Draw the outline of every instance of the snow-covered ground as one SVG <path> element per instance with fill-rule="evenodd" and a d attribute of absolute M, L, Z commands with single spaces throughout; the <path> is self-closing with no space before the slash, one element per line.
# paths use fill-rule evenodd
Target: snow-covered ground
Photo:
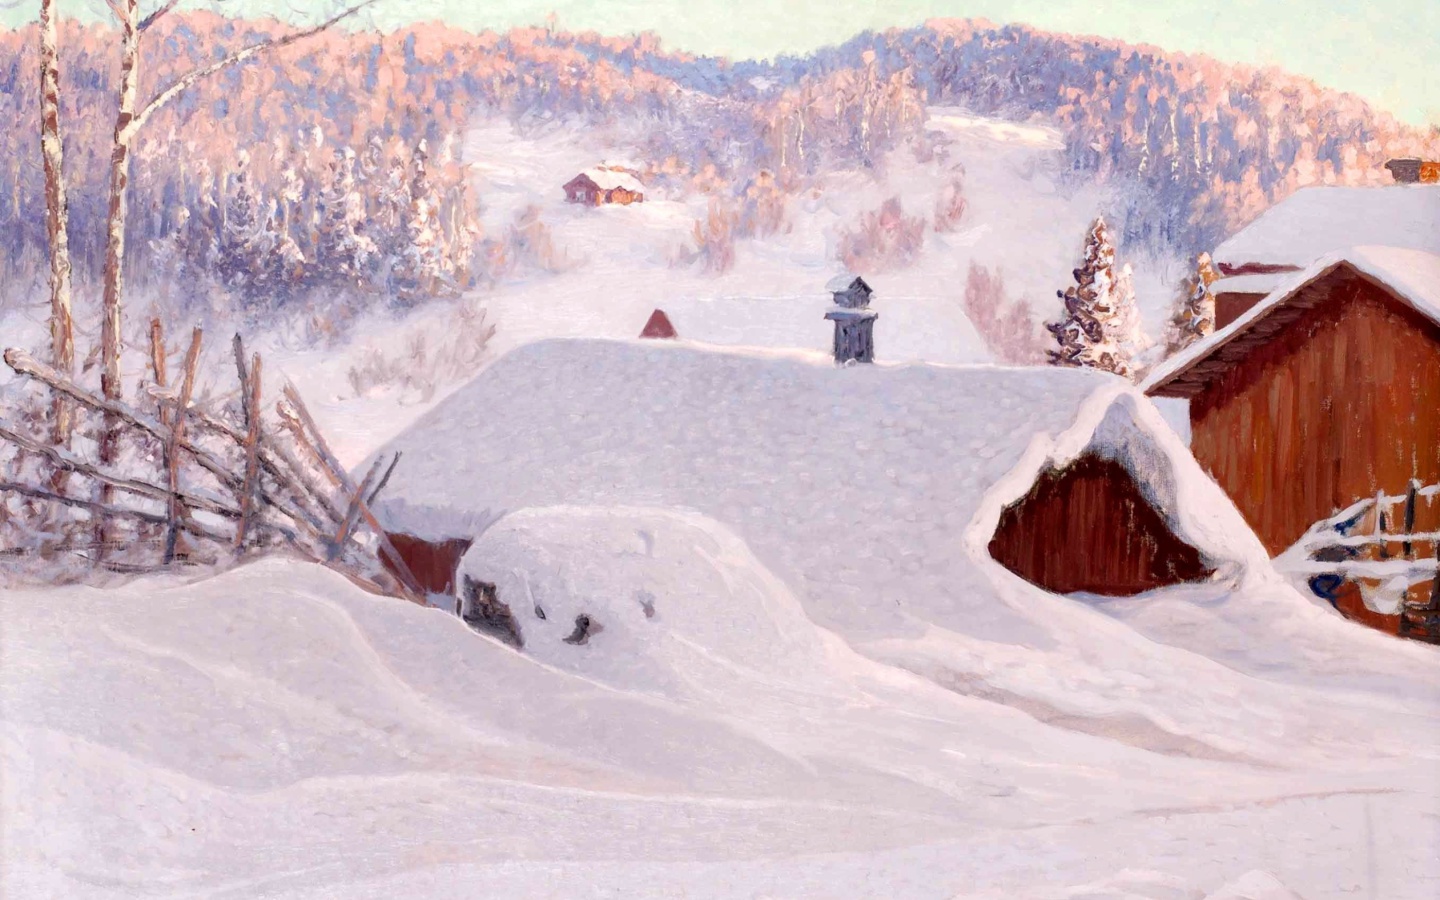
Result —
<path fill-rule="evenodd" d="M 1298 597 L 1281 593 L 1227 596 L 1191 591 L 1098 607 L 1072 644 L 1139 643 L 1172 678 L 1162 683 L 1126 667 L 1109 673 L 1151 717 L 1169 715 L 1183 679 L 1209 684 L 1236 721 L 1217 730 L 1217 741 L 1272 750 L 1271 758 L 1198 751 L 1195 741 L 1145 750 L 1152 737 L 1124 718 L 1060 716 L 996 690 L 950 689 L 861 655 L 807 619 L 792 594 L 726 529 L 697 515 L 660 510 L 564 508 L 527 512 L 487 535 L 483 545 L 498 577 L 525 571 L 553 626 L 531 630 L 525 654 L 473 633 L 447 613 L 365 595 L 324 569 L 282 560 L 265 561 L 195 585 L 148 581 L 113 591 L 11 592 L 0 595 L 4 790 L 0 893 L 8 897 L 546 897 L 1221 898 L 1434 897 L 1440 874 L 1436 858 L 1436 664 L 1364 633 L 1324 635 L 1330 654 L 1226 647 L 1237 617 L 1271 622 Z M 1067 665 L 1068 652 L 1034 650 L 1024 663 L 1081 703 L 1096 689 Z M 585 607 L 608 623 L 582 647 L 563 643 L 560 618 Z M 1392 649 L 1413 680 L 1398 694 L 1378 678 Z M 1152 618 L 1128 627 L 1140 604 Z"/>
<path fill-rule="evenodd" d="M 461 565 L 464 576 L 494 583 L 520 625 L 522 650 L 470 630 L 450 613 L 365 594 L 331 571 L 276 557 L 194 583 L 155 578 L 112 589 L 0 591 L 0 895 L 8 897 L 638 897 L 1121 898 L 1133 900 L 1431 899 L 1440 885 L 1440 656 L 1346 622 L 1277 580 L 1230 508 L 1139 396 L 1112 377 L 1080 372 L 902 365 L 836 369 L 795 351 L 724 352 L 681 344 L 551 341 L 510 354 L 417 426 L 393 489 L 411 515 L 429 499 L 507 512 L 482 532 Z M 1174 500 L 1173 526 L 1225 569 L 1218 580 L 1121 599 L 1054 597 L 1022 582 L 985 556 L 985 528 L 1042 465 L 1089 449 L 1127 460 L 1152 494 Z M 864 476 L 844 484 L 821 477 L 852 458 Z M 574 643 L 580 615 L 593 627 Z"/>

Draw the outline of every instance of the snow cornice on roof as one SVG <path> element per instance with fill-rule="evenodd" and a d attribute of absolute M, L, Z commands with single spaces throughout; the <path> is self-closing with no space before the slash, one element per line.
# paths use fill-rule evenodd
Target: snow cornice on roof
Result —
<path fill-rule="evenodd" d="M 1307 287 L 1338 270 L 1347 268 L 1380 284 L 1399 301 L 1432 322 L 1440 324 L 1440 256 L 1419 250 L 1375 246 L 1354 248 L 1326 256 L 1303 271 L 1283 280 L 1271 293 L 1223 329 L 1165 361 L 1149 376 L 1141 388 L 1150 396 L 1190 397 L 1200 392 L 1208 382 L 1289 324 L 1290 319 L 1277 314 L 1292 308 L 1292 302 Z"/>

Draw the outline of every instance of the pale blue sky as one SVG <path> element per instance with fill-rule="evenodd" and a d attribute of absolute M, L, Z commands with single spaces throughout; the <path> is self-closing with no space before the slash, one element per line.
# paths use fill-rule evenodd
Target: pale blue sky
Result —
<path fill-rule="evenodd" d="M 768 57 L 840 42 L 861 30 L 918 24 L 930 17 L 983 17 L 998 22 L 1023 22 L 1051 30 L 1101 35 L 1178 50 L 1205 52 L 1227 61 L 1278 65 L 1333 87 L 1353 91 L 1410 122 L 1440 124 L 1440 0 L 1123 0 L 380 0 L 373 21 L 386 25 L 422 19 L 443 19 L 464 27 L 500 29 L 539 22 L 553 9 L 564 27 L 618 33 L 649 29 L 660 34 L 668 46 L 693 52 L 738 57 Z M 317 14 L 332 6 L 331 0 L 228 0 L 218 6 L 229 11 L 283 11 Z M 66 14 L 93 15 L 104 8 L 100 0 L 57 0 Z M 31 17 L 27 4 L 4 15 L 11 22 Z"/>

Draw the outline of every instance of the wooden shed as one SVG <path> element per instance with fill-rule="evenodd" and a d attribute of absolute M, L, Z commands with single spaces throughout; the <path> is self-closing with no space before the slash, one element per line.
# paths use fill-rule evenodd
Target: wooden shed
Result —
<path fill-rule="evenodd" d="M 1087 452 L 1062 468 L 1050 468 L 1040 474 L 1026 496 L 1006 507 L 988 549 L 995 560 L 1028 581 L 1056 593 L 1086 592 L 1104 595 L 1127 596 L 1178 583 L 1202 580 L 1213 574 L 1196 549 L 1177 536 L 1140 489 L 1130 472 L 1118 462 Z"/>
<path fill-rule="evenodd" d="M 1193 455 L 1234 501 L 1273 555 L 1289 547 L 1314 523 L 1376 492 L 1403 493 L 1412 478 L 1427 483 L 1440 482 L 1440 256 L 1414 250 L 1362 247 L 1324 260 L 1295 276 L 1226 327 L 1164 364 L 1145 386 L 1151 396 L 1189 398 Z"/>

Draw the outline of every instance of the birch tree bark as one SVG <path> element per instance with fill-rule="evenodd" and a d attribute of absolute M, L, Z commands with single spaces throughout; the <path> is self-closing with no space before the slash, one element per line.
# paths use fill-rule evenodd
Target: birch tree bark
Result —
<path fill-rule="evenodd" d="M 198 81 L 263 53 L 279 49 L 322 32 L 376 2 L 371 0 L 350 6 L 316 26 L 253 44 L 176 78 L 141 107 L 138 98 L 141 35 L 176 6 L 179 0 L 168 0 L 142 20 L 138 0 L 106 0 L 120 28 L 120 76 L 110 168 L 110 182 L 103 280 L 101 354 L 101 392 L 107 400 L 118 401 L 122 395 L 120 363 L 126 220 L 131 158 L 136 136 L 149 117 Z M 113 463 L 118 453 L 119 422 L 109 416 L 100 443 L 101 463 Z M 102 485 L 101 504 L 109 504 L 111 487 Z M 103 555 L 106 542 L 103 534 L 99 541 Z"/>
<path fill-rule="evenodd" d="M 73 376 L 74 348 L 71 290 L 71 263 L 68 235 L 68 195 L 64 177 L 62 133 L 60 123 L 58 31 L 53 0 L 41 0 L 39 21 L 41 142 L 45 183 L 46 219 L 50 250 L 50 310 L 51 365 L 67 378 Z M 68 446 L 73 423 L 71 403 L 57 393 L 54 403 L 53 444 Z M 63 486 L 63 470 L 57 469 L 57 491 Z"/>

